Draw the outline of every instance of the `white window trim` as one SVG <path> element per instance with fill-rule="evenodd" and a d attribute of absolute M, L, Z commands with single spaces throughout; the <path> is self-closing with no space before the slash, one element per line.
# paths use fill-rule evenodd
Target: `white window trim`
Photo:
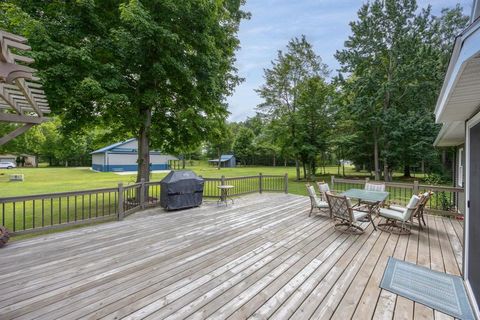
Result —
<path fill-rule="evenodd" d="M 464 186 L 464 170 L 463 161 L 464 153 L 464 149 L 463 147 L 458 149 L 458 163 L 457 182 L 457 186 L 462 187 Z"/>
<path fill-rule="evenodd" d="M 466 167 L 465 180 L 465 208 L 466 208 L 464 224 L 464 246 L 463 255 L 464 261 L 463 265 L 464 269 L 464 278 L 466 286 L 467 292 L 472 302 L 472 306 L 474 310 L 475 315 L 480 319 L 480 309 L 478 305 L 478 301 L 475 301 L 474 295 L 469 281 L 469 277 L 468 258 L 467 253 L 469 250 L 470 243 L 469 238 L 469 225 L 470 221 L 469 216 L 469 209 L 468 205 L 470 188 L 470 145 L 470 129 L 480 122 L 480 113 L 478 113 L 468 121 L 466 126 L 465 161 Z"/>

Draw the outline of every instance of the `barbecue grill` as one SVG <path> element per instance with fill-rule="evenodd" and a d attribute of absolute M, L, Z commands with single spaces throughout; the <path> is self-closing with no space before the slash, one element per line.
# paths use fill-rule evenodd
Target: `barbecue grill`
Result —
<path fill-rule="evenodd" d="M 177 171 L 171 171 L 161 182 L 160 205 L 167 210 L 175 210 L 196 207 L 201 205 L 203 197 L 203 190 L 204 180 L 196 175 L 194 172 L 185 170 L 181 170 Z"/>

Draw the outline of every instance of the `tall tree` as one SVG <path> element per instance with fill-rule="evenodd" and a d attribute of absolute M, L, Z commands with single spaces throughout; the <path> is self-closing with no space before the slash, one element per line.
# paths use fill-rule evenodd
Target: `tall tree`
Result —
<path fill-rule="evenodd" d="M 236 158 L 244 164 L 247 164 L 249 160 L 252 156 L 254 151 L 253 148 L 253 143 L 255 136 L 253 131 L 249 128 L 245 127 L 241 127 L 238 132 L 235 138 L 233 145 L 233 150 Z"/>
<path fill-rule="evenodd" d="M 111 128 L 112 134 L 137 136 L 139 143 L 137 180 L 149 178 L 149 149 L 151 145 L 169 152 L 179 145 L 195 145 L 206 138 L 212 130 L 211 126 L 222 121 L 228 115 L 225 98 L 240 80 L 236 75 L 234 54 L 239 44 L 237 33 L 240 20 L 249 16 L 240 9 L 245 0 L 202 1 L 198 0 L 174 1 L 149 0 L 34 1 L 13 0 L 9 3 L 1 5 L 0 10 L 18 13 L 7 16 L 3 24 L 11 31 L 19 31 L 26 36 L 34 49 L 37 66 L 45 83 L 44 87 L 54 112 L 61 115 L 66 131 L 76 131 L 100 124 Z M 35 23 L 18 22 L 29 20 Z"/>
<path fill-rule="evenodd" d="M 445 40 L 445 35 L 460 30 L 466 22 L 459 7 L 452 10 L 443 11 L 442 17 L 437 18 L 432 15 L 429 7 L 418 12 L 416 0 L 376 0 L 364 4 L 358 13 L 358 20 L 350 23 L 352 34 L 345 43 L 345 49 L 336 52 L 336 57 L 341 65 L 341 72 L 348 76 L 348 81 L 343 81 L 343 91 L 354 97 L 348 107 L 355 117 L 358 129 L 366 133 L 372 142 L 372 150 L 375 178 L 380 179 L 380 163 L 383 162 L 383 172 L 385 180 L 391 179 L 391 174 L 394 168 L 399 165 L 410 166 L 417 156 L 410 157 L 406 152 L 405 145 L 414 145 L 418 136 L 407 133 L 419 132 L 419 128 L 413 129 L 413 125 L 431 123 L 427 127 L 434 128 L 432 112 L 445 70 L 445 55 L 451 46 L 450 40 Z M 433 147 L 416 149 L 412 150 L 419 154 L 432 151 Z M 426 135 L 432 143 L 437 130 L 433 130 Z"/>
<path fill-rule="evenodd" d="M 304 178 L 308 178 L 316 174 L 317 164 L 317 157 L 321 152 L 326 150 L 328 142 L 330 130 L 334 120 L 332 112 L 332 101 L 333 87 L 325 82 L 322 78 L 317 77 L 313 77 L 300 84 L 299 89 L 299 95 L 297 100 L 298 112 L 296 116 L 298 127 L 298 132 L 296 144 L 300 146 L 299 151 L 304 167 Z"/>
<path fill-rule="evenodd" d="M 277 58 L 273 61 L 270 69 L 264 69 L 265 84 L 260 87 L 257 91 L 264 101 L 257 107 L 259 111 L 266 115 L 272 120 L 281 120 L 283 123 L 282 129 L 284 138 L 282 149 L 288 150 L 295 157 L 296 163 L 296 178 L 300 180 L 300 145 L 296 144 L 298 133 L 298 129 L 296 121 L 296 115 L 298 111 L 298 101 L 300 84 L 313 77 L 317 77 L 323 79 L 328 73 L 327 67 L 322 61 L 320 57 L 315 53 L 311 44 L 307 41 L 305 35 L 300 38 L 294 38 L 288 43 L 286 52 L 278 51 Z"/>

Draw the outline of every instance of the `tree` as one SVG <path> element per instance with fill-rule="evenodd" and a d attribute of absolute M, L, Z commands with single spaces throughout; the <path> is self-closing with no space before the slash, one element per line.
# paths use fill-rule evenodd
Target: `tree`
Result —
<path fill-rule="evenodd" d="M 235 138 L 235 141 L 233 145 L 233 150 L 236 157 L 239 160 L 244 164 L 246 164 L 253 154 L 254 150 L 253 149 L 253 142 L 255 137 L 254 132 L 250 129 L 246 127 L 241 127 Z"/>
<path fill-rule="evenodd" d="M 213 129 L 210 135 L 210 139 L 207 146 L 207 154 L 211 156 L 216 156 L 218 160 L 218 169 L 222 168 L 221 167 L 221 156 L 223 152 L 230 152 L 232 148 L 234 138 L 231 127 L 226 122 L 222 122 L 217 124 Z"/>
<path fill-rule="evenodd" d="M 245 0 L 202 1 L 198 0 L 180 1 L 141 0 L 63 1 L 45 2 L 12 0 L 10 4 L 2 4 L 0 11 L 10 10 L 18 14 L 7 15 L 16 19 L 4 23 L 10 31 L 19 31 L 28 38 L 33 48 L 37 66 L 45 83 L 44 87 L 54 113 L 62 115 L 64 129 L 69 132 L 81 131 L 97 125 L 109 127 L 114 136 L 137 136 L 139 143 L 137 180 L 149 178 L 149 146 L 168 151 L 173 150 L 180 144 L 187 146 L 197 145 L 208 137 L 212 129 L 211 125 L 222 121 L 227 115 L 225 98 L 239 82 L 234 65 L 234 55 L 239 43 L 236 35 L 241 19 L 249 17 L 240 8 Z M 23 19 L 34 23 L 18 23 Z"/>
<path fill-rule="evenodd" d="M 300 147 L 299 151 L 304 167 L 304 177 L 307 178 L 316 174 L 317 164 L 317 157 L 322 151 L 326 150 L 332 124 L 334 119 L 332 113 L 331 103 L 333 91 L 333 86 L 329 85 L 321 77 L 313 77 L 306 80 L 299 85 L 299 94 L 297 103 L 298 109 L 298 114 L 296 115 L 298 127 L 298 132 L 296 144 Z"/>
<path fill-rule="evenodd" d="M 411 157 L 406 152 L 405 145 L 414 145 L 418 136 L 407 133 L 419 133 L 419 128 L 413 130 L 412 124 L 421 123 L 434 130 L 424 133 L 428 135 L 428 141 L 432 141 L 437 132 L 432 114 L 432 110 L 444 75 L 447 47 L 451 49 L 451 41 L 446 39 L 446 35 L 462 29 L 466 22 L 459 7 L 452 10 L 444 11 L 439 19 L 431 15 L 430 8 L 419 11 L 415 0 L 396 1 L 392 0 L 375 0 L 362 6 L 358 13 L 358 20 L 350 23 L 352 34 L 345 43 L 345 50 L 337 51 L 336 56 L 340 63 L 343 74 L 348 76 L 342 84 L 342 92 L 353 97 L 347 107 L 356 120 L 356 126 L 372 143 L 372 150 L 375 178 L 380 180 L 380 162 L 383 161 L 383 174 L 386 181 L 390 180 L 393 169 L 400 164 L 409 165 L 422 153 L 426 152 L 425 148 L 411 150 L 418 154 Z M 417 122 L 419 116 L 424 120 Z"/>
<path fill-rule="evenodd" d="M 300 38 L 294 38 L 288 43 L 286 52 L 278 51 L 276 60 L 272 62 L 272 68 L 264 70 L 265 84 L 256 90 L 264 101 L 257 107 L 259 111 L 266 115 L 270 120 L 282 122 L 282 126 L 276 128 L 280 130 L 284 139 L 280 139 L 284 143 L 281 148 L 287 153 L 291 153 L 295 157 L 296 163 L 296 178 L 300 180 L 300 169 L 299 165 L 300 155 L 300 146 L 296 144 L 298 132 L 296 120 L 296 115 L 298 108 L 299 86 L 308 79 L 314 77 L 323 78 L 328 74 L 327 67 L 322 61 L 320 57 L 316 55 L 311 44 L 307 41 L 305 35 Z"/>

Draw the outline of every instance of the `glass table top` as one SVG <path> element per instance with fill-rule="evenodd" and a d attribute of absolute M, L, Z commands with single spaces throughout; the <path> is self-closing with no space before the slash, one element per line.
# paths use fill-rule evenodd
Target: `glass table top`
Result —
<path fill-rule="evenodd" d="M 385 200 L 388 196 L 390 194 L 387 192 L 373 191 L 369 191 L 362 189 L 350 189 L 340 194 L 351 198 L 358 199 L 360 200 L 374 202 L 381 202 Z"/>

